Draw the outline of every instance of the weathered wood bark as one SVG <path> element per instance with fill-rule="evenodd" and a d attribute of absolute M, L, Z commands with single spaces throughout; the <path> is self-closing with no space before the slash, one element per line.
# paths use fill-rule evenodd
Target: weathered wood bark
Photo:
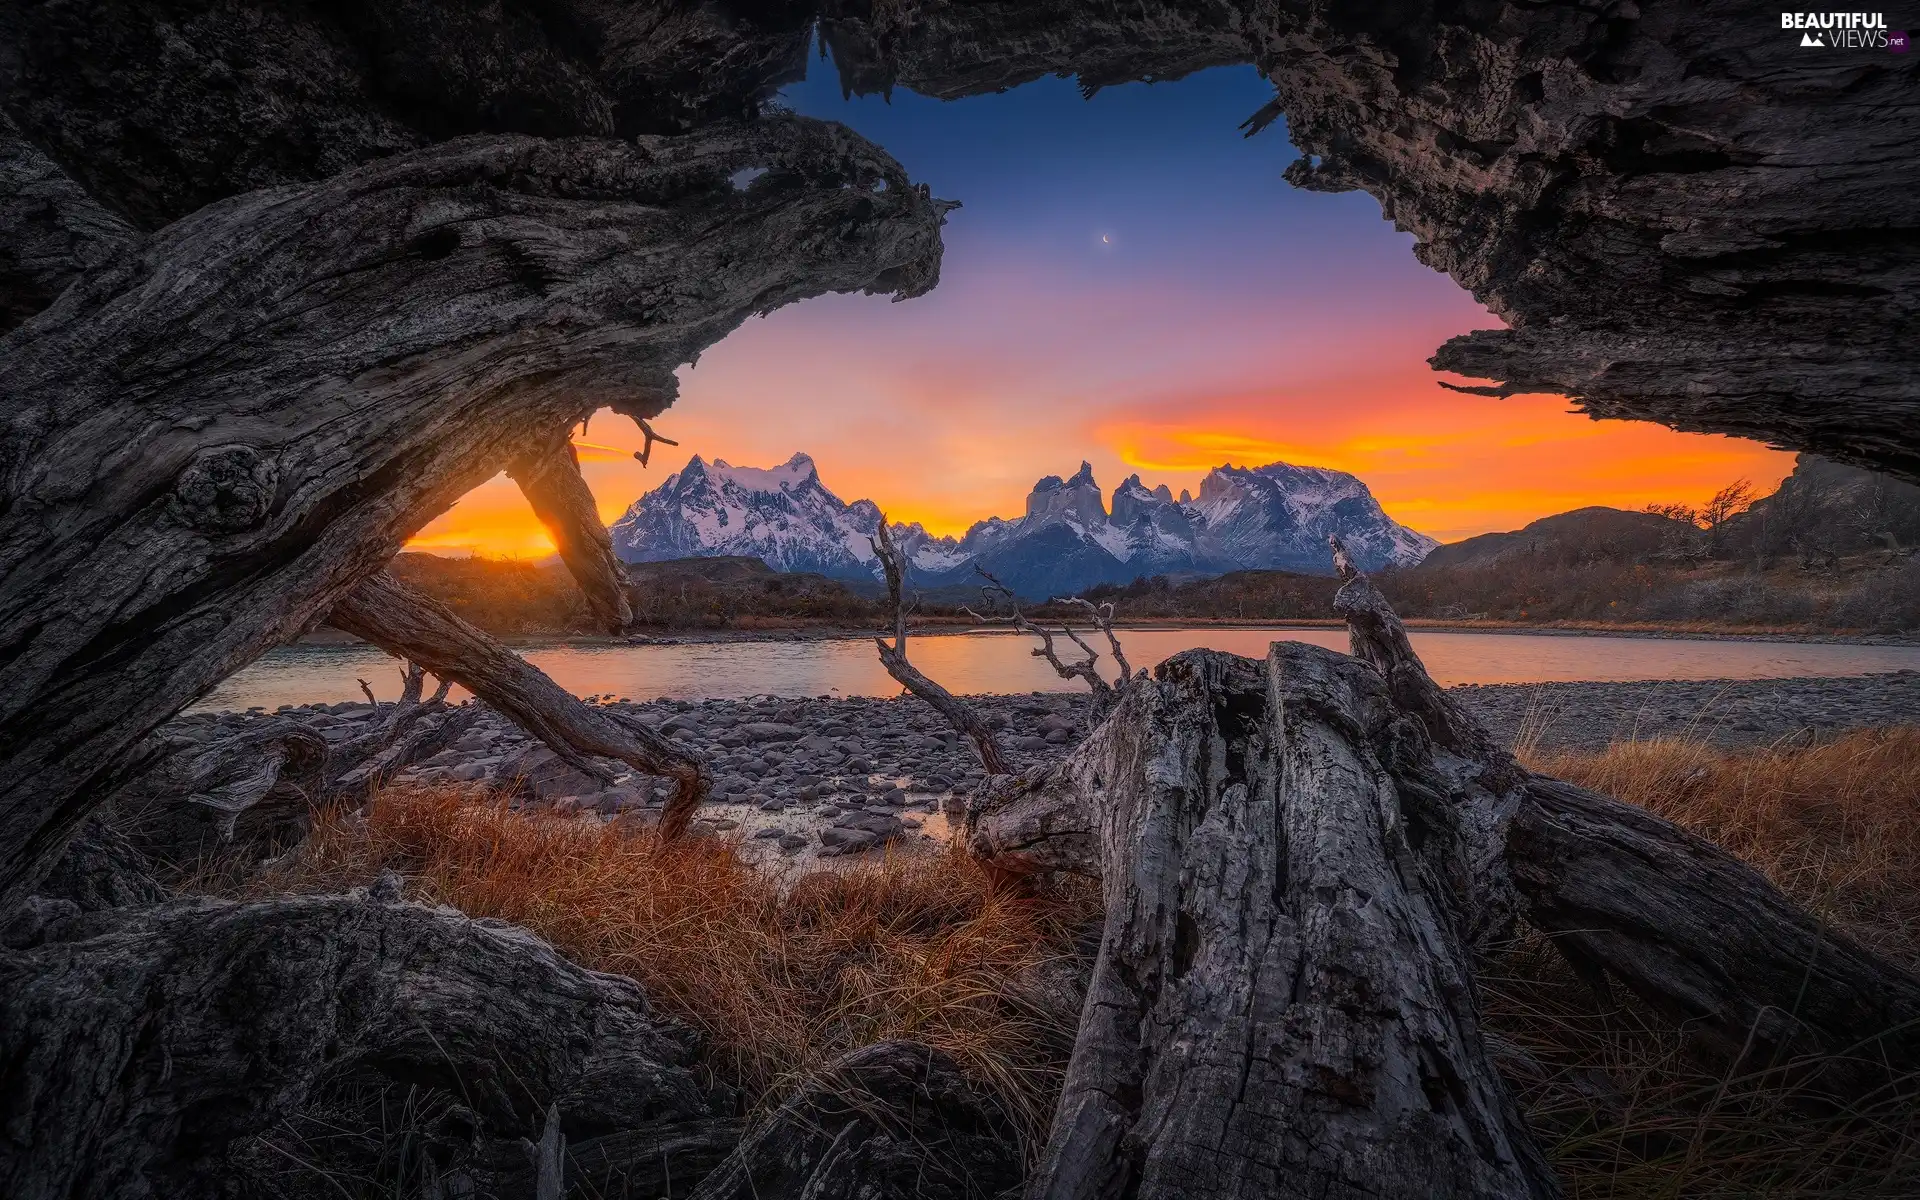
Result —
<path fill-rule="evenodd" d="M 1404 792 L 1384 759 L 1419 760 L 1425 742 L 1394 710 L 1377 673 L 1317 647 L 1281 643 L 1265 666 L 1214 652 L 1188 652 L 1161 665 L 1156 682 L 1133 688 L 1106 724 L 1070 760 L 1095 817 L 1093 846 L 1106 898 L 1106 928 L 1052 1136 L 1028 1195 L 1038 1198 L 1220 1196 L 1553 1196 L 1558 1189 L 1486 1055 L 1480 1036 L 1467 933 L 1453 894 L 1462 842 L 1428 797 Z"/>
<path fill-rule="evenodd" d="M 124 252 L 139 236 L 123 218 L 108 211 L 60 169 L 42 150 L 22 139 L 12 120 L 0 111 L 0 333 L 7 332 L 49 305 L 78 275 Z"/>
<path fill-rule="evenodd" d="M 1198 652 L 1171 659 L 1068 759 L 969 815 L 969 849 L 1006 870 L 1074 870 L 1103 880 L 1107 930 L 1036 1197 L 1176 1193 L 1188 1185 L 1208 1194 L 1394 1195 L 1549 1194 L 1553 1186 L 1479 1044 L 1469 956 L 1523 915 L 1588 974 L 1609 973 L 1683 1022 L 1698 1049 L 1728 1070 L 1788 1065 L 1840 1098 L 1912 1083 L 1920 1067 L 1920 980 L 1821 923 L 1731 856 L 1650 813 L 1526 772 L 1426 675 L 1396 614 L 1348 562 L 1337 605 L 1349 618 L 1355 658 L 1287 642 L 1273 645 L 1262 694 L 1253 662 Z"/>
<path fill-rule="evenodd" d="M 559 554 L 583 592 L 597 624 L 608 633 L 620 633 L 633 621 L 625 573 L 613 549 L 610 533 L 602 522 L 593 496 L 579 470 L 578 458 L 568 438 L 562 435 L 518 458 L 508 471 L 554 540 Z"/>
<path fill-rule="evenodd" d="M 94 817 L 69 845 L 66 853 L 39 887 L 39 895 L 49 899 L 70 901 L 81 911 L 160 904 L 168 898 L 167 890 L 154 878 L 151 864 L 125 836 L 104 821 Z"/>
<path fill-rule="evenodd" d="M 213 723 L 173 722 L 150 737 L 137 749 L 133 778 L 111 796 L 113 826 L 147 859 L 171 869 L 189 868 L 240 841 L 271 848 L 305 836 L 315 807 L 339 800 L 364 799 L 367 790 L 451 744 L 470 729 L 482 712 L 479 704 L 450 708 L 444 702 L 451 682 L 443 679 L 434 695 L 422 699 L 424 670 L 411 662 L 403 673 L 403 690 L 396 702 L 376 708 L 362 733 L 334 742 L 295 716 L 226 720 Z"/>
<path fill-rule="evenodd" d="M 126 752 L 162 721 L 254 656 L 306 629 L 394 553 L 408 535 L 519 454 L 605 404 L 647 416 L 671 401 L 674 369 L 752 314 L 819 292 L 870 289 L 917 295 L 936 281 L 943 208 L 880 151 L 842 128 L 796 118 L 774 118 L 682 137 L 627 140 L 475 137 L 395 155 L 320 182 L 234 196 L 167 226 L 68 286 L 57 301 L 0 341 L 0 907 L 28 893 L 90 810 L 126 775 Z M 768 173 L 744 188 L 728 180 L 748 168 Z"/>
<path fill-rule="evenodd" d="M 322 1082 L 353 1071 L 449 1092 L 471 1113 L 479 1141 L 537 1136 L 548 1104 L 555 1104 L 569 1133 L 593 1135 L 722 1118 L 691 1070 L 690 1036 L 653 1015 L 635 983 L 573 966 L 523 930 L 393 900 L 396 889 L 376 887 L 368 898 L 310 897 L 251 904 L 193 901 L 73 916 L 47 925 L 37 946 L 0 954 L 0 1093 L 7 1103 L 0 1131 L 0 1193 L 21 1200 L 122 1200 L 133 1197 L 215 1194 L 228 1147 L 297 1110 Z"/>
<path fill-rule="evenodd" d="M 824 1200 L 859 1197 L 863 1200 L 993 1200 L 1009 1193 L 1021 1180 L 1018 1141 L 1006 1116 L 970 1086 L 950 1057 L 917 1043 L 890 1041 L 854 1051 L 805 1080 L 795 1094 L 748 1133 L 736 1151 L 701 1183 L 692 1200 Z"/>
<path fill-rule="evenodd" d="M 1731 854 L 1643 810 L 1566 783 L 1535 776 L 1510 828 L 1507 860 L 1531 924 L 1547 933 L 1577 963 L 1599 968 L 1681 1023 L 1699 1049 L 1731 1070 L 1791 1066 L 1815 1088 L 1838 1097 L 1859 1096 L 1889 1085 L 1911 1088 L 1920 1069 L 1920 979 L 1804 910 Z"/>
<path fill-rule="evenodd" d="M 1512 902 L 1584 972 L 1604 971 L 1683 1023 L 1698 1050 L 1729 1069 L 1804 1063 L 1834 1095 L 1857 1094 L 1920 1073 L 1920 978 L 1823 923 L 1727 852 L 1642 809 L 1526 771 L 1426 674 L 1397 615 L 1334 541 L 1336 564 L 1345 580 L 1334 606 L 1347 617 L 1354 655 L 1382 672 L 1398 709 L 1419 721 L 1435 743 L 1458 751 L 1454 806 L 1473 851 L 1475 905 Z"/>
<path fill-rule="evenodd" d="M 907 655 L 909 604 L 904 593 L 906 562 L 893 540 L 885 515 L 881 515 L 877 534 L 871 540 L 886 580 L 893 627 L 891 643 L 884 637 L 874 638 L 881 663 L 892 677 L 915 696 L 933 708 L 968 741 L 989 776 L 1006 776 L 1012 772 L 994 733 L 972 708 L 913 666 Z"/>
<path fill-rule="evenodd" d="M 382 572 L 367 579 L 333 609 L 330 623 L 423 666 L 438 676 L 458 682 L 552 748 L 568 765 L 605 780 L 606 771 L 585 756 L 616 759 L 647 773 L 675 779 L 675 791 L 661 812 L 661 836 L 680 837 L 711 789 L 711 776 L 702 761 L 655 731 L 615 711 L 585 704 L 509 649 L 473 627 L 438 602 Z"/>

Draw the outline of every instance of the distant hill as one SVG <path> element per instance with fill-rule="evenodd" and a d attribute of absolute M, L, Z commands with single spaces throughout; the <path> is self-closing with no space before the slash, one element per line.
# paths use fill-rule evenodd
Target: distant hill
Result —
<path fill-rule="evenodd" d="M 1486 565 L 1522 555 L 1542 563 L 1573 565 L 1598 562 L 1636 562 L 1658 554 L 1678 536 L 1684 536 L 1693 527 L 1667 516 L 1593 505 L 1539 519 L 1516 531 L 1485 534 L 1437 547 L 1420 564 L 1430 568 Z"/>

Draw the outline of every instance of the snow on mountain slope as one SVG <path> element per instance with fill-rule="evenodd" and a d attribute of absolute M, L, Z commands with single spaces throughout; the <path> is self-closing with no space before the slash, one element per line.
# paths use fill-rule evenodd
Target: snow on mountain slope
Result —
<path fill-rule="evenodd" d="M 875 557 L 868 538 L 878 529 L 880 510 L 871 500 L 843 502 L 820 481 L 813 459 L 799 452 L 773 469 L 735 466 L 719 459 L 709 464 L 696 454 L 683 469 L 635 502 L 611 528 L 616 554 L 632 562 L 726 555 L 756 556 L 778 570 L 863 579 L 873 576 Z M 957 544 L 953 538 L 934 538 L 917 525 L 900 527 L 904 547 L 914 562 L 936 570 L 950 567 Z"/>
<path fill-rule="evenodd" d="M 984 568 L 1025 597 L 1043 597 L 1160 573 L 1216 574 L 1238 569 L 1283 569 L 1319 573 L 1332 571 L 1326 535 L 1339 532 L 1365 568 L 1417 563 L 1437 542 L 1388 518 L 1362 481 L 1342 471 L 1278 463 L 1256 468 L 1222 466 L 1207 474 L 1198 497 L 1175 500 L 1165 486 L 1149 490 L 1135 474 L 1115 489 L 1109 509 L 1086 462 L 1073 477 L 1048 476 L 1037 482 L 1019 519 L 987 518 L 958 539 L 932 536 L 916 523 L 894 528 L 922 586 L 977 583 L 976 567 Z M 751 468 L 698 458 L 637 501 L 612 528 L 616 551 L 631 562 L 718 555 L 752 555 L 776 568 L 864 580 L 878 574 L 869 539 L 881 517 L 872 501 L 843 502 L 822 484 L 811 458 L 800 453 L 776 468 Z"/>

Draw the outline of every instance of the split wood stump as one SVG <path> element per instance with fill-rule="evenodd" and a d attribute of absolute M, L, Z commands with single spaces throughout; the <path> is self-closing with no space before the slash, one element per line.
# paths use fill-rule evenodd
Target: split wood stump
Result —
<path fill-rule="evenodd" d="M 1496 952 L 1520 919 L 1550 936 L 1587 980 L 1616 979 L 1684 1024 L 1698 1053 L 1735 1068 L 1789 1066 L 1838 1097 L 1912 1083 L 1920 1056 L 1920 981 L 1805 912 L 1733 856 L 1641 809 L 1525 771 L 1425 674 L 1398 619 L 1366 578 L 1346 564 L 1337 605 L 1351 623 L 1353 657 L 1300 643 L 1276 642 L 1264 662 L 1203 650 L 1165 661 L 1072 756 L 968 814 L 970 850 L 1000 870 L 1077 872 L 1102 879 L 1105 929 L 1051 1137 L 1026 1193 L 1034 1200 L 1110 1197 L 1550 1197 L 1560 1188 L 1487 1054 L 1473 972 L 1475 954 Z"/>

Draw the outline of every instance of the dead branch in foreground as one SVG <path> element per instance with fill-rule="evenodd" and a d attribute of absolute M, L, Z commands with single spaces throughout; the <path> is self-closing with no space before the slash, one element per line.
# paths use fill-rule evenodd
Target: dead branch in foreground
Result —
<path fill-rule="evenodd" d="M 332 611 L 329 623 L 426 667 L 440 677 L 455 680 L 549 746 L 567 764 L 604 782 L 612 782 L 607 770 L 587 756 L 618 760 L 646 773 L 673 778 L 676 786 L 661 815 L 662 837 L 680 837 L 711 789 L 711 776 L 702 760 L 653 730 L 613 710 L 583 703 L 504 645 L 464 622 L 453 611 L 382 572 L 364 581 Z"/>
<path fill-rule="evenodd" d="M 1526 771 L 1425 673 L 1396 614 L 1335 543 L 1353 657 L 1288 641 L 1273 644 L 1265 663 L 1196 650 L 1169 659 L 1064 761 L 970 814 L 969 849 L 1008 870 L 1067 870 L 1101 878 L 1108 917 L 1053 1133 L 1028 1195 L 1055 1198 L 1217 1196 L 1550 1197 L 1559 1189 L 1487 1054 L 1471 961 L 1522 918 L 1547 935 L 1588 980 L 1616 979 L 1679 1023 L 1697 1054 L 1726 1070 L 1787 1069 L 1818 1095 L 1852 1099 L 1920 1079 L 1920 979 L 1806 912 L 1734 856 L 1641 809 Z"/>
<path fill-rule="evenodd" d="M 882 664 L 897 682 L 936 710 L 969 741 L 984 769 L 993 777 L 1012 774 L 994 733 L 970 707 L 913 666 L 906 655 L 908 606 L 904 596 L 905 561 L 891 535 L 885 515 L 881 514 L 878 531 L 870 540 L 884 571 L 892 620 L 892 641 L 876 636 L 875 641 Z"/>
<path fill-rule="evenodd" d="M 1085 656 L 1070 663 L 1062 660 L 1055 648 L 1054 632 L 1026 618 L 1013 591 L 976 563 L 975 571 L 988 582 L 981 589 L 988 607 L 1007 606 L 1008 615 L 987 616 L 963 605 L 961 611 L 982 624 L 1004 624 L 1039 638 L 1041 645 L 1031 651 L 1032 656 L 1044 659 L 1062 680 L 1078 678 L 1086 683 L 1092 696 L 1087 715 L 1088 727 L 1096 726 L 1133 680 L 1132 671 L 1113 626 L 1114 605 L 1110 602 L 1098 606 L 1082 597 L 1073 597 L 1072 602 L 1084 608 L 1095 628 L 1106 636 L 1118 669 L 1117 681 L 1110 685 L 1097 669 L 1099 653 L 1089 646 L 1070 625 L 1063 624 L 1058 632 L 1071 640 Z"/>

